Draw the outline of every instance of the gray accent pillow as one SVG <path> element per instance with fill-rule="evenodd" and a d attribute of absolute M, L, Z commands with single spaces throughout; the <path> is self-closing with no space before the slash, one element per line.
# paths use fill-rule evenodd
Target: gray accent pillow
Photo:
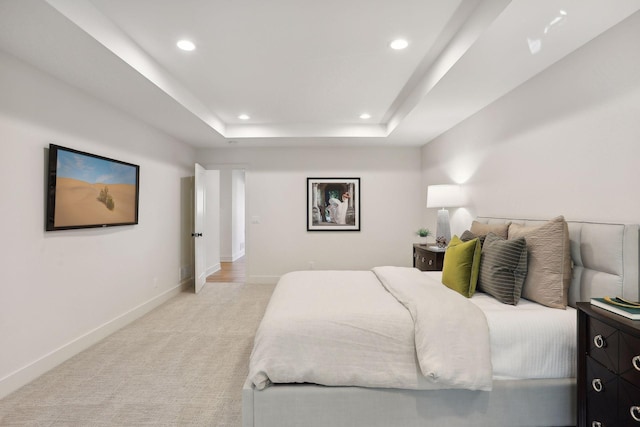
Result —
<path fill-rule="evenodd" d="M 465 242 L 475 239 L 473 238 L 478 238 L 481 246 L 485 243 L 484 242 L 486 236 L 478 236 L 473 233 L 469 230 L 465 230 L 461 235 L 459 239 Z"/>
<path fill-rule="evenodd" d="M 516 305 L 519 301 L 527 272 L 527 245 L 524 237 L 511 240 L 504 239 L 491 232 L 486 236 L 481 255 L 479 278 L 477 286 L 478 290 L 487 293 L 505 304 Z"/>

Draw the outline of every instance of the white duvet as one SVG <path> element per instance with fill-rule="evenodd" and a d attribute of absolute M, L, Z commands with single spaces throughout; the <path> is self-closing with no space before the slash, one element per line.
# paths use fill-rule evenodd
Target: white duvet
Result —
<path fill-rule="evenodd" d="M 415 349 L 421 373 L 431 381 L 433 386 L 439 388 L 457 388 L 475 390 L 490 390 L 492 385 L 492 371 L 489 332 L 487 321 L 482 311 L 465 297 L 433 280 L 417 269 L 400 267 L 375 267 L 373 271 L 382 284 L 410 313 L 413 321 Z"/>
<path fill-rule="evenodd" d="M 490 390 L 492 379 L 488 327 L 481 310 L 467 299 L 445 287 L 436 280 L 410 268 L 383 267 L 368 271 L 321 271 L 288 273 L 280 279 L 256 334 L 250 362 L 250 378 L 257 389 L 263 389 L 271 383 L 313 383 L 332 386 L 351 386 L 420 389 L 460 388 Z"/>

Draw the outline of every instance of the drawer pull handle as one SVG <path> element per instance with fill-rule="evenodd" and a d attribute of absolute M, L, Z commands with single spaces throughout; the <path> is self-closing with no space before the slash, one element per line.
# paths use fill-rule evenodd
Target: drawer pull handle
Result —
<path fill-rule="evenodd" d="M 423 257 L 422 256 L 421 262 L 424 263 L 425 262 L 425 258 Z"/>
<path fill-rule="evenodd" d="M 592 427 L 602 427 L 602 423 L 598 421 L 593 421 L 592 423 Z"/>
<path fill-rule="evenodd" d="M 631 416 L 635 421 L 640 422 L 640 406 L 633 406 L 631 407 L 630 408 L 630 412 Z"/>
<path fill-rule="evenodd" d="M 593 340 L 594 344 L 597 348 L 603 348 L 605 345 L 605 341 L 601 334 L 599 334 L 595 336 Z"/>
<path fill-rule="evenodd" d="M 640 355 L 636 355 L 636 356 L 632 358 L 632 362 L 633 366 L 636 370 L 640 371 Z"/>
<path fill-rule="evenodd" d="M 433 266 L 433 261 L 431 258 L 428 263 L 430 267 L 432 264 Z"/>
<path fill-rule="evenodd" d="M 593 389 L 597 392 L 601 392 L 603 389 L 602 381 L 598 378 L 592 380 L 592 385 Z"/>

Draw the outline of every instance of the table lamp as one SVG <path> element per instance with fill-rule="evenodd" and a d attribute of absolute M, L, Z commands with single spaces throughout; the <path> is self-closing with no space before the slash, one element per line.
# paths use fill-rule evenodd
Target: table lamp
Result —
<path fill-rule="evenodd" d="M 429 185 L 427 191 L 427 208 L 442 208 L 438 210 L 436 234 L 436 240 L 444 238 L 445 246 L 449 244 L 451 237 L 449 214 L 447 207 L 456 207 L 461 206 L 464 200 L 462 189 L 461 185 Z"/>

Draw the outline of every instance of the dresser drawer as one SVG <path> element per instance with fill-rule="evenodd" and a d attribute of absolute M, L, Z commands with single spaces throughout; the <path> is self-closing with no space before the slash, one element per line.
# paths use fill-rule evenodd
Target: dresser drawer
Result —
<path fill-rule="evenodd" d="M 612 372 L 598 362 L 587 356 L 586 365 L 586 387 L 587 391 L 586 395 L 587 405 L 587 426 L 608 427 L 617 425 L 618 391 L 618 377 Z"/>
<path fill-rule="evenodd" d="M 618 419 L 618 424 L 622 427 L 633 426 L 640 427 L 640 389 L 634 386 L 621 378 L 619 381 L 619 396 Z"/>
<path fill-rule="evenodd" d="M 588 318 L 588 355 L 614 373 L 618 373 L 618 351 L 619 333 L 617 329 L 600 321 L 593 318 Z"/>
<path fill-rule="evenodd" d="M 416 266 L 418 268 L 421 270 L 437 270 L 437 254 L 432 252 L 421 251 L 417 253 Z"/>
<path fill-rule="evenodd" d="M 619 372 L 620 376 L 628 381 L 632 384 L 640 385 L 640 337 L 636 337 L 620 331 L 619 348 Z"/>
<path fill-rule="evenodd" d="M 420 270 L 425 271 L 441 271 L 443 266 L 444 255 L 444 251 L 436 251 L 430 250 L 425 247 L 421 247 L 418 245 L 414 245 L 414 267 Z"/>

